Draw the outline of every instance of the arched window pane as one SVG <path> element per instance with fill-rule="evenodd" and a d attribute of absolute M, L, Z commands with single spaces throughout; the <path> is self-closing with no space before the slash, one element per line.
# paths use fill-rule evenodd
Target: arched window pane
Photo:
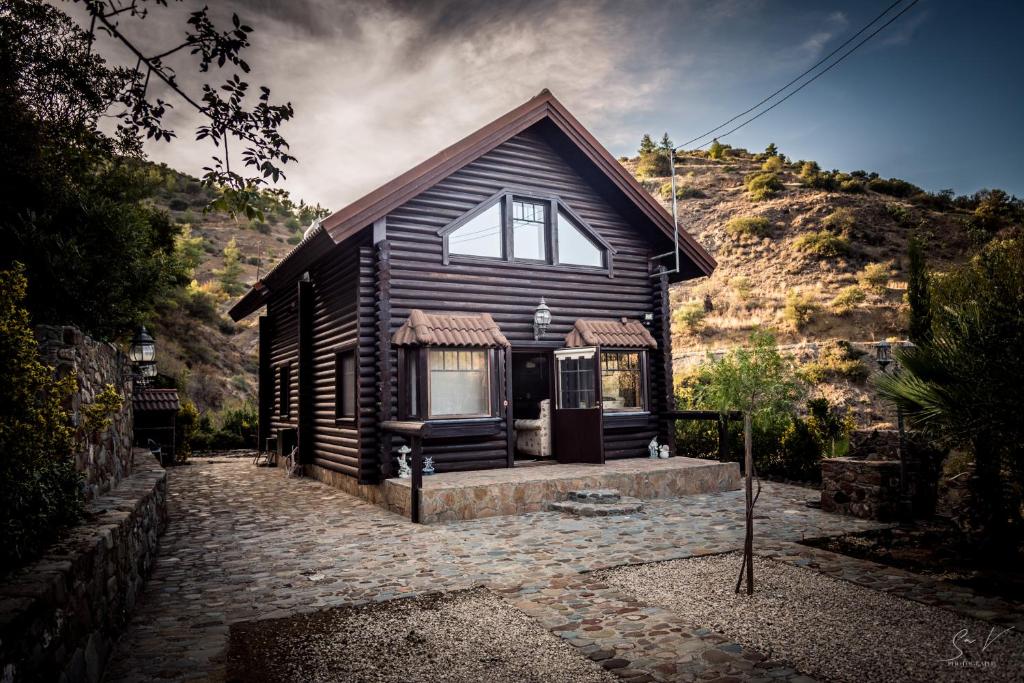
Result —
<path fill-rule="evenodd" d="M 502 218 L 501 203 L 499 202 L 485 210 L 451 233 L 448 238 L 449 253 L 478 256 L 502 258 L 504 254 L 502 232 Z"/>
<path fill-rule="evenodd" d="M 558 258 L 560 263 L 567 264 L 600 267 L 604 266 L 604 259 L 603 250 L 593 243 L 572 221 L 564 212 L 558 211 L 557 220 Z"/>

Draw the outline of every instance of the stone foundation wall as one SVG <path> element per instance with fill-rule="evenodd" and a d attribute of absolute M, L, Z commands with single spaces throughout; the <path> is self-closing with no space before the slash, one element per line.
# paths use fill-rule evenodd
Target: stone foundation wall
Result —
<path fill-rule="evenodd" d="M 77 372 L 79 390 L 72 396 L 69 408 L 73 425 L 82 428 L 82 408 L 92 402 L 97 394 L 108 384 L 113 385 L 125 400 L 122 409 L 112 417 L 111 425 L 98 436 L 81 434 L 85 446 L 75 454 L 76 467 L 84 476 L 84 491 L 87 502 L 110 490 L 123 478 L 131 474 L 133 465 L 133 418 L 131 404 L 131 370 L 126 356 L 111 344 L 93 340 L 74 327 L 42 325 L 35 327 L 42 362 L 54 367 L 60 377 L 72 372 Z"/>
<path fill-rule="evenodd" d="M 114 643 L 129 618 L 155 560 L 160 536 L 167 527 L 166 474 L 147 450 L 136 451 L 134 472 L 106 495 L 98 496 L 88 506 L 88 522 L 71 530 L 39 560 L 3 580 L 0 587 L 0 678 L 5 683 L 24 681 L 99 681 Z"/>
<path fill-rule="evenodd" d="M 900 462 L 888 460 L 864 460 L 849 458 L 822 459 L 822 487 L 821 498 L 822 510 L 868 519 L 887 521 L 898 518 L 900 497 L 899 492 L 900 479 L 899 474 Z"/>

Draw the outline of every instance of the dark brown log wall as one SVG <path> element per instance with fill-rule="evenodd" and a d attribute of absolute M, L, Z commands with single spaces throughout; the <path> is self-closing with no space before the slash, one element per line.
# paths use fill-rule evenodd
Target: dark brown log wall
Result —
<path fill-rule="evenodd" d="M 298 326 L 296 286 L 294 285 L 276 294 L 267 305 L 268 334 L 270 345 L 269 355 L 271 371 L 269 384 L 273 393 L 269 403 L 270 407 L 270 433 L 275 435 L 278 429 L 298 426 Z M 290 411 L 288 416 L 281 416 L 279 370 L 284 365 L 290 365 Z"/>
<path fill-rule="evenodd" d="M 554 317 L 544 341 L 562 341 L 577 318 L 639 318 L 647 311 L 661 313 L 657 278 L 650 278 L 651 245 L 562 159 L 538 132 L 528 131 L 503 144 L 388 215 L 387 238 L 390 249 L 390 334 L 406 320 L 412 308 L 444 312 L 490 312 L 514 347 L 533 341 L 532 315 L 541 295 L 545 297 Z M 528 189 L 543 194 L 556 194 L 618 251 L 614 256 L 614 278 L 604 273 L 574 271 L 556 266 L 462 262 L 454 255 L 450 264 L 442 264 L 442 239 L 436 232 L 495 193 L 508 187 Z M 439 471 L 505 466 L 507 462 L 507 426 L 503 421 L 502 432 L 494 438 L 463 439 L 428 445 L 425 454 L 434 456 Z M 658 432 L 658 421 L 653 416 L 639 425 L 616 428 L 614 416 L 605 420 L 606 459 L 645 455 L 648 441 Z M 660 349 L 652 354 L 649 362 L 652 409 L 663 407 L 665 393 L 664 360 Z M 660 329 L 652 332 L 661 340 Z"/>

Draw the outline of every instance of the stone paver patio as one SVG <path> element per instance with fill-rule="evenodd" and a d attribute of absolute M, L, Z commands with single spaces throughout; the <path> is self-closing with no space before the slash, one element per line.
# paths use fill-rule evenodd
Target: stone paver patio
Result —
<path fill-rule="evenodd" d="M 422 526 L 310 479 L 286 479 L 279 470 L 253 467 L 248 459 L 200 459 L 168 472 L 170 520 L 155 570 L 127 633 L 123 636 L 108 669 L 107 681 L 218 679 L 223 676 L 225 648 L 231 623 L 413 595 L 486 586 L 625 680 L 709 680 L 721 676 L 737 679 L 808 680 L 782 662 L 773 662 L 695 624 L 677 624 L 669 613 L 619 594 L 583 572 L 618 566 L 711 554 L 739 548 L 743 536 L 742 491 L 649 501 L 641 514 L 609 518 L 575 518 L 551 511 Z M 939 592 L 952 609 L 977 607 L 969 594 L 958 599 L 941 584 L 916 583 L 895 570 L 797 545 L 798 540 L 878 527 L 875 523 L 825 513 L 803 505 L 817 491 L 767 482 L 757 506 L 757 551 L 805 566 L 816 566 L 848 580 L 883 581 L 885 589 L 913 599 L 931 599 Z M 994 621 L 1014 606 L 986 603 L 980 609 L 994 610 Z"/>

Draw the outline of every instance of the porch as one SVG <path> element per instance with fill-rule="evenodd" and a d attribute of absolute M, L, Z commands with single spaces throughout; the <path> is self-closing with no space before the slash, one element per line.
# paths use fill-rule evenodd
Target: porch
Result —
<path fill-rule="evenodd" d="M 622 495 L 646 500 L 740 489 L 740 474 L 738 464 L 683 457 L 673 457 L 666 459 L 633 458 L 611 461 L 601 465 L 583 464 L 564 464 L 444 473 L 424 477 L 420 494 L 420 522 L 427 523 L 466 520 L 547 510 L 551 503 L 567 499 L 569 491 L 584 489 L 617 489 Z M 383 497 L 389 508 L 409 518 L 411 511 L 412 479 L 391 478 L 382 483 Z"/>

